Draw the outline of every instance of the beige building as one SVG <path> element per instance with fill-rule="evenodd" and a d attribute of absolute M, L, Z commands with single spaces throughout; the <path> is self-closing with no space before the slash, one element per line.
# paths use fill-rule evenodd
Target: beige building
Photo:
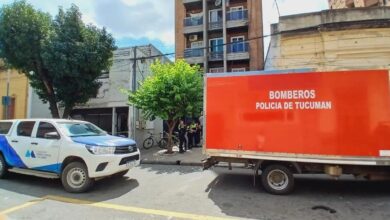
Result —
<path fill-rule="evenodd" d="M 14 70 L 8 70 L 3 67 L 0 71 L 0 92 L 1 102 L 0 115 L 0 119 L 26 118 L 27 114 L 28 93 L 29 87 L 28 79 L 25 75 L 21 74 Z M 9 105 L 5 105 L 5 98 L 7 95 L 7 89 L 9 98 L 10 97 L 9 101 Z M 5 113 L 8 109 L 8 115 Z M 8 89 L 6 88 L 8 83 Z"/>
<path fill-rule="evenodd" d="M 184 59 L 191 64 L 198 64 L 203 67 L 205 72 L 225 72 L 257 70 L 262 70 L 264 65 L 263 44 L 263 39 L 260 37 L 263 35 L 262 14 L 262 1 L 256 0 L 175 0 L 175 31 L 176 59 Z"/>
<path fill-rule="evenodd" d="M 390 6 L 390 0 L 328 0 L 330 10 L 331 9 L 350 8 L 361 7 L 365 7 L 384 6 Z"/>
<path fill-rule="evenodd" d="M 273 24 L 271 28 L 272 36 L 269 50 L 266 59 L 265 69 L 293 69 L 310 68 L 316 70 L 368 69 L 386 69 L 390 67 L 390 8 L 384 7 L 367 8 L 334 10 L 328 10 L 320 12 L 280 17 L 278 24 Z"/>

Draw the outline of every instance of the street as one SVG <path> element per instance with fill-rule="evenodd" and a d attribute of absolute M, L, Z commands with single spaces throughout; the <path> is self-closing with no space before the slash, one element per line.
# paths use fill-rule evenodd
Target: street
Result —
<path fill-rule="evenodd" d="M 253 187 L 253 179 L 250 170 L 234 169 L 230 171 L 226 168 L 218 167 L 211 170 L 203 171 L 198 167 L 157 165 L 142 165 L 130 171 L 124 178 L 106 179 L 97 182 L 92 191 L 82 194 L 73 194 L 67 193 L 63 190 L 59 180 L 51 180 L 13 174 L 7 179 L 0 180 L 0 219 L 149 219 L 295 219 L 390 219 L 390 191 L 389 182 L 378 182 L 356 181 L 349 177 L 344 177 L 336 181 L 324 176 L 297 176 L 296 181 L 296 190 L 292 195 L 284 196 L 276 196 L 265 193 L 261 187 Z"/>

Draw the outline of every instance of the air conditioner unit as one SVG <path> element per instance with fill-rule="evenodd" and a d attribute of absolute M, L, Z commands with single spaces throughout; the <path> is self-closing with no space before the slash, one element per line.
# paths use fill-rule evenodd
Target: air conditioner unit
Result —
<path fill-rule="evenodd" d="M 190 34 L 189 39 L 192 43 L 192 41 L 197 41 L 198 38 L 197 35 L 191 35 Z"/>

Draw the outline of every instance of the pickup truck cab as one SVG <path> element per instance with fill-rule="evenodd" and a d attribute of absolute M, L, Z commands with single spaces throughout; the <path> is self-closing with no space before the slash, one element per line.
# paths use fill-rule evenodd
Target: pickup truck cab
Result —
<path fill-rule="evenodd" d="M 6 177 L 7 172 L 12 172 L 49 178 L 60 178 L 63 186 L 67 192 L 83 192 L 89 189 L 97 179 L 110 176 L 122 176 L 126 174 L 130 168 L 140 164 L 140 153 L 134 141 L 130 139 L 108 135 L 107 133 L 91 123 L 83 121 L 58 119 L 21 119 L 19 120 L 0 120 L 0 178 Z"/>

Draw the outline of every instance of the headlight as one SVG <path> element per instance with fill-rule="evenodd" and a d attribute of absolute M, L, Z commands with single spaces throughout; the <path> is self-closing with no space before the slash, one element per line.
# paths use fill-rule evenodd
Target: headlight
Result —
<path fill-rule="evenodd" d="M 98 146 L 86 145 L 87 150 L 91 153 L 94 154 L 99 155 L 110 154 L 114 154 L 115 152 L 115 147 Z"/>

